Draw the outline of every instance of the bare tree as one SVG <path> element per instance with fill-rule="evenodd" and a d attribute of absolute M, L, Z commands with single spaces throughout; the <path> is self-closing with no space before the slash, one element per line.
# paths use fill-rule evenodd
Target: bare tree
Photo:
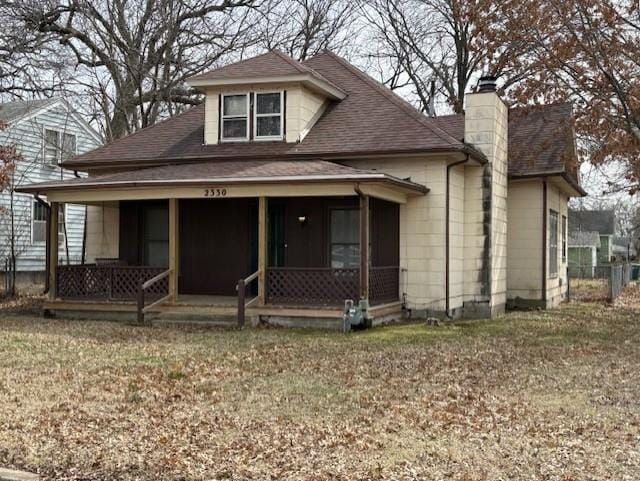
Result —
<path fill-rule="evenodd" d="M 222 56 L 239 47 L 246 39 L 244 34 L 248 26 L 248 16 L 256 0 L 115 0 L 107 2 L 94 2 L 89 0 L 47 1 L 38 0 L 14 1 L 5 0 L 13 19 L 19 19 L 27 32 L 38 32 L 59 43 L 61 57 L 75 65 L 73 80 L 77 87 L 87 93 L 97 110 L 94 114 L 101 122 L 107 140 L 115 139 L 155 122 L 163 115 L 171 115 L 188 105 L 198 104 L 200 100 L 183 85 L 186 78 L 214 66 Z"/>
<path fill-rule="evenodd" d="M 431 111 L 435 96 L 443 96 L 449 106 L 457 113 L 464 112 L 464 97 L 473 79 L 483 73 L 500 76 L 504 90 L 519 81 L 526 74 L 520 59 L 527 46 L 521 41 L 510 41 L 506 35 L 508 28 L 500 14 L 499 2 L 484 0 L 471 2 L 460 0 L 368 0 L 361 3 L 361 11 L 373 28 L 374 39 L 380 46 L 379 50 L 371 55 L 384 62 L 390 75 L 384 80 L 392 88 L 411 87 L 418 100 L 421 109 L 426 112 Z"/>
<path fill-rule="evenodd" d="M 261 6 L 262 21 L 258 25 L 258 46 L 270 50 L 276 48 L 299 60 L 304 60 L 326 49 L 343 54 L 353 45 L 354 25 L 354 2 L 347 0 L 270 0 Z"/>

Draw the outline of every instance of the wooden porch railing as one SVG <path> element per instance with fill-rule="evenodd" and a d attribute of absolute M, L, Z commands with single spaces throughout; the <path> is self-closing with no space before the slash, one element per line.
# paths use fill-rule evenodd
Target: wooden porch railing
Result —
<path fill-rule="evenodd" d="M 236 287 L 237 293 L 237 299 L 238 311 L 237 315 L 238 321 L 238 326 L 243 328 L 245 321 L 246 313 L 246 309 L 251 303 L 256 302 L 257 296 L 253 298 L 248 302 L 246 302 L 246 288 L 255 280 L 259 277 L 261 271 L 258 270 L 246 278 L 239 280 Z"/>
<path fill-rule="evenodd" d="M 137 295 L 137 319 L 139 324 L 144 324 L 145 314 L 154 308 L 168 300 L 172 296 L 169 294 L 156 300 L 147 306 L 145 306 L 145 299 L 146 291 L 152 288 L 162 281 L 168 278 L 172 271 L 170 268 L 153 277 L 145 282 L 140 279 Z"/>
<path fill-rule="evenodd" d="M 267 269 L 267 285 L 266 294 L 268 303 L 274 304 L 323 305 L 342 305 L 346 299 L 359 300 L 360 277 L 358 268 L 307 268 L 273 267 Z M 369 277 L 370 281 L 370 294 L 369 299 L 372 304 L 397 301 L 399 297 L 399 266 L 390 266 L 388 267 L 371 267 Z"/>
<path fill-rule="evenodd" d="M 162 268 L 145 266 L 131 266 L 86 264 L 82 265 L 63 265 L 57 266 L 57 296 L 63 299 L 104 301 L 113 300 L 136 300 L 140 281 L 146 282 L 166 270 Z M 146 295 L 157 298 L 168 295 L 168 278 L 163 278 L 161 282 L 157 282 L 147 290 Z"/>

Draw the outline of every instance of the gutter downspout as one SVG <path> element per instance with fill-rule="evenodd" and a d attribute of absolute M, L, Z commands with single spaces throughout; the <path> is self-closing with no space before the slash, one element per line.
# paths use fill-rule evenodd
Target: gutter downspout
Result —
<path fill-rule="evenodd" d="M 547 276 L 546 272 L 547 264 L 547 187 L 547 181 L 543 179 L 543 188 L 542 211 L 542 272 L 541 295 L 541 300 L 546 308 L 547 296 Z"/>
<path fill-rule="evenodd" d="M 452 318 L 450 311 L 450 173 L 452 168 L 467 163 L 469 160 L 469 155 L 467 152 L 464 159 L 447 165 L 446 169 L 445 198 L 445 313 L 448 318 Z"/>
<path fill-rule="evenodd" d="M 50 204 L 45 201 L 36 193 L 34 197 L 39 204 L 43 205 L 47 212 L 46 217 L 46 222 L 45 229 L 46 233 L 45 252 L 45 281 L 44 294 L 48 294 L 50 287 L 50 265 L 51 261 L 50 256 L 50 232 L 51 228 L 50 213 Z"/>

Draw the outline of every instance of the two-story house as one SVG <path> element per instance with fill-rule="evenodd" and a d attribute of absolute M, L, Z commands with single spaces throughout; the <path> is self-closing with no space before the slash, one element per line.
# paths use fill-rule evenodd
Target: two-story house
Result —
<path fill-rule="evenodd" d="M 11 258 L 15 256 L 16 284 L 25 288 L 42 285 L 44 281 L 46 254 L 46 196 L 40 197 L 15 191 L 22 185 L 38 182 L 75 179 L 72 171 L 62 169 L 59 164 L 96 148 L 102 143 L 100 137 L 63 99 L 54 98 L 45 100 L 17 101 L 0 104 L 0 145 L 15 145 L 18 156 L 12 176 L 11 185 L 0 194 L 0 270 L 5 273 L 12 270 Z M 85 209 L 84 205 L 67 204 L 59 206 L 58 241 L 60 261 L 65 264 L 81 262 L 83 249 Z"/>
<path fill-rule="evenodd" d="M 66 168 L 90 172 L 88 178 L 41 183 L 22 188 L 23 192 L 47 196 L 51 204 L 50 245 L 57 244 L 57 205 L 71 203 L 89 205 L 87 259 L 99 261 L 83 266 L 62 266 L 52 250 L 50 312 L 111 313 L 155 312 L 163 316 L 233 316 L 244 311 L 254 320 L 286 324 L 339 325 L 347 298 L 361 304 L 364 317 L 373 322 L 403 316 L 491 317 L 504 311 L 506 304 L 548 307 L 559 303 L 567 291 L 567 200 L 585 194 L 579 185 L 570 105 L 552 105 L 510 110 L 496 91 L 494 79 L 485 78 L 466 98 L 466 114 L 429 118 L 345 60 L 328 51 L 300 63 L 277 50 L 190 78 L 189 84 L 204 93 L 204 103 L 184 113 L 63 163 Z"/>

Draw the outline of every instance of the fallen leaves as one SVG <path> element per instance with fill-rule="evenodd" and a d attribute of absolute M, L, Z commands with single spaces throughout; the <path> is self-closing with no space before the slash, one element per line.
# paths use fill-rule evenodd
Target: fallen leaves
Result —
<path fill-rule="evenodd" d="M 38 471 L 51 480 L 218 480 L 295 480 L 540 479 L 557 480 L 636 479 L 640 468 L 640 357 L 637 350 L 640 334 L 637 311 L 620 307 L 603 308 L 598 304 L 571 303 L 560 310 L 509 314 L 497 320 L 431 327 L 422 324 L 386 327 L 352 334 L 271 329 L 236 331 L 132 327 L 102 322 L 70 322 L 6 316 L 0 323 L 0 464 Z"/>

